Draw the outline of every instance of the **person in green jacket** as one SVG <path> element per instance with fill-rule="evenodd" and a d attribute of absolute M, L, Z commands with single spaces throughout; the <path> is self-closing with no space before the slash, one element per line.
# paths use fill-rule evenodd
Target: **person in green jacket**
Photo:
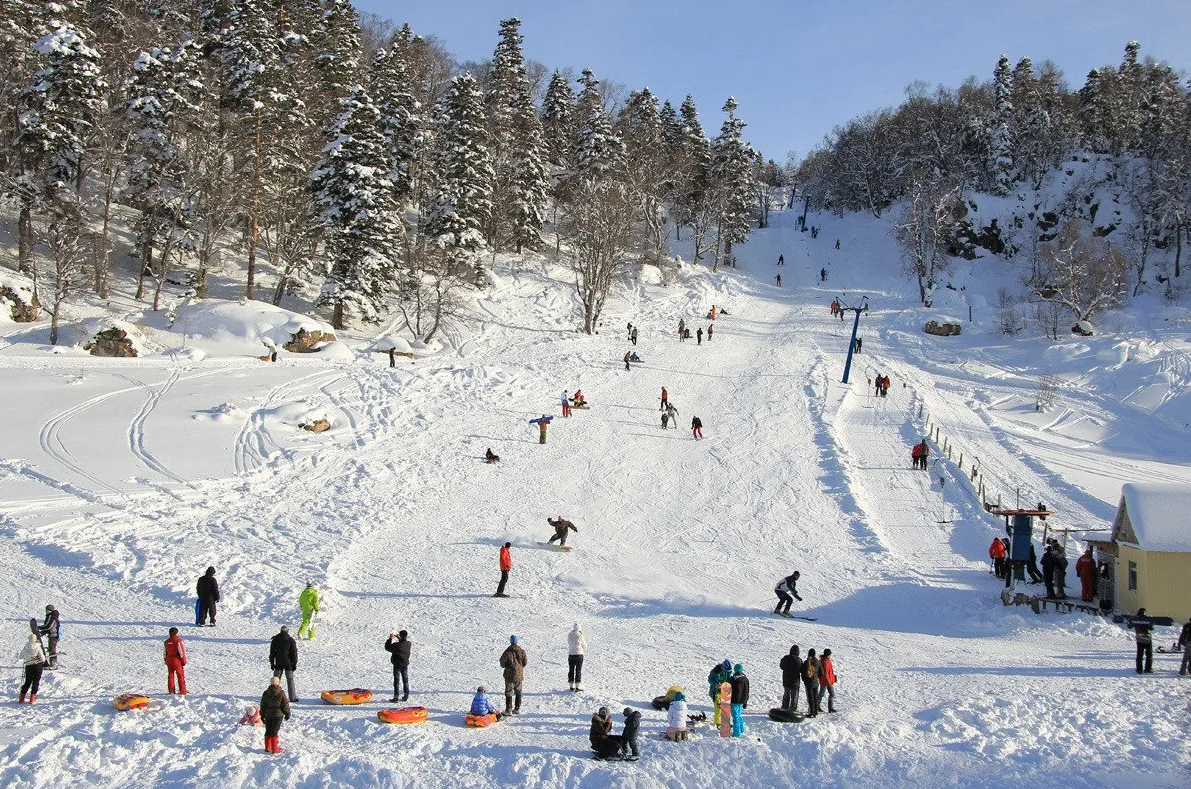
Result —
<path fill-rule="evenodd" d="M 299 601 L 302 617 L 297 636 L 301 638 L 304 631 L 308 640 L 313 639 L 315 634 L 313 619 L 315 613 L 319 611 L 319 601 L 317 589 L 309 582 L 299 597 Z"/>

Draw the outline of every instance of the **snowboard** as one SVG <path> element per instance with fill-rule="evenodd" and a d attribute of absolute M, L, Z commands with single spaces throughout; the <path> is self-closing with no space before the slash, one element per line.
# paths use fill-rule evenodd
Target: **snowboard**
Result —
<path fill-rule="evenodd" d="M 49 655 L 46 645 L 42 638 L 36 618 L 31 617 L 29 621 L 32 634 L 36 636 L 43 653 L 47 656 L 47 660 L 43 663 L 43 667 L 48 667 L 50 664 L 48 659 Z"/>
<path fill-rule="evenodd" d="M 536 543 L 545 547 L 553 548 L 556 550 L 569 552 L 573 550 L 573 546 L 562 546 L 551 543 L 544 542 Z"/>
<path fill-rule="evenodd" d="M 1154 626 L 1172 626 L 1176 623 L 1172 617 L 1159 616 L 1147 617 Z M 1132 626 L 1132 622 L 1136 617 L 1129 615 L 1117 614 L 1112 616 L 1112 621 L 1117 624 L 1124 624 L 1127 626 Z"/>

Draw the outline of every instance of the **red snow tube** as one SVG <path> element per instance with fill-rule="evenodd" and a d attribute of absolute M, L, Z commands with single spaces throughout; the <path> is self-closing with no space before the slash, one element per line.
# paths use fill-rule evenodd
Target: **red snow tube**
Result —
<path fill-rule="evenodd" d="M 393 724 L 412 724 L 424 722 L 428 719 L 429 711 L 425 706 L 412 706 L 414 707 L 395 708 L 382 710 L 377 713 L 377 717 L 381 722 Z"/>
<path fill-rule="evenodd" d="M 151 699 L 147 696 L 139 694 L 129 693 L 119 695 L 114 699 L 113 704 L 115 708 L 120 711 L 127 711 L 135 709 L 141 709 L 147 706 Z"/>
<path fill-rule="evenodd" d="M 497 713 L 490 713 L 486 715 L 480 716 L 469 714 L 465 715 L 465 722 L 468 727 L 477 727 L 481 728 L 486 727 L 498 721 L 499 718 Z"/>
<path fill-rule="evenodd" d="M 325 703 L 337 705 L 352 705 L 364 703 L 370 701 L 373 695 L 371 690 L 360 688 L 340 690 L 331 690 L 325 691 L 321 694 L 321 698 Z"/>

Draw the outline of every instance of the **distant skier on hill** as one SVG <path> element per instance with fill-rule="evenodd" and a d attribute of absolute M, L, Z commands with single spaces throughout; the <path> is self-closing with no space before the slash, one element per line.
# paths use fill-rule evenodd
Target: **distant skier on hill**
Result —
<path fill-rule="evenodd" d="M 674 429 L 677 429 L 677 421 L 679 413 L 678 409 L 674 406 L 672 402 L 667 402 L 666 410 L 666 414 L 671 422 Z"/>
<path fill-rule="evenodd" d="M 626 370 L 631 370 L 630 360 L 632 355 L 627 351 L 624 355 L 623 359 Z"/>
<path fill-rule="evenodd" d="M 702 423 L 699 417 L 695 416 L 692 419 L 692 431 L 693 437 L 697 440 L 703 438 L 702 429 Z"/>
<path fill-rule="evenodd" d="M 703 330 L 700 326 L 696 331 L 697 339 L 697 345 L 701 345 L 703 336 Z"/>
<path fill-rule="evenodd" d="M 795 599 L 802 601 L 802 598 L 798 595 L 796 587 L 797 582 L 800 577 L 800 571 L 794 571 L 793 573 L 781 579 L 775 587 L 774 591 L 778 598 L 778 603 L 774 610 L 775 614 L 788 615 L 792 604 Z"/>
<path fill-rule="evenodd" d="M 555 529 L 555 534 L 548 539 L 547 544 L 553 543 L 558 540 L 560 546 L 565 546 L 567 537 L 569 532 L 573 531 L 577 533 L 577 528 L 571 521 L 564 519 L 561 515 L 556 519 L 547 518 L 547 522 Z"/>
<path fill-rule="evenodd" d="M 499 555 L 499 566 L 501 574 L 497 589 L 493 597 L 509 597 L 504 591 L 513 565 L 511 557 L 511 543 L 506 541 L 500 550 Z"/>
<path fill-rule="evenodd" d="M 709 325 L 707 331 L 707 338 L 709 342 L 711 341 L 713 334 L 714 325 Z"/>
<path fill-rule="evenodd" d="M 680 340 L 685 339 L 685 323 L 684 319 L 680 318 L 678 324 L 678 332 Z"/>
<path fill-rule="evenodd" d="M 779 257 L 777 263 L 778 266 L 784 266 L 784 254 L 779 254 Z"/>
<path fill-rule="evenodd" d="M 820 274 L 821 282 L 825 282 L 827 274 L 825 268 L 821 268 Z"/>
<path fill-rule="evenodd" d="M 490 464 L 494 463 L 499 462 L 500 458 L 499 455 L 495 454 L 490 447 L 486 449 L 485 458 L 486 462 Z"/>
<path fill-rule="evenodd" d="M 661 399 L 660 411 L 665 411 L 668 403 L 668 392 L 665 386 L 661 387 L 661 392 L 660 401 Z"/>

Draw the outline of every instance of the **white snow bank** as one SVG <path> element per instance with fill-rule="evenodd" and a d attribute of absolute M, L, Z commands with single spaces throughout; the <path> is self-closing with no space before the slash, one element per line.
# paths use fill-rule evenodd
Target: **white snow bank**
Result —
<path fill-rule="evenodd" d="M 173 328 L 189 335 L 198 335 L 217 341 L 239 340 L 249 343 L 259 343 L 272 347 L 287 344 L 300 329 L 335 333 L 330 325 L 317 319 L 258 301 L 234 302 L 217 302 L 206 300 L 179 306 Z"/>
<path fill-rule="evenodd" d="M 391 349 L 399 353 L 412 353 L 413 351 L 410 342 L 403 338 L 392 335 L 385 335 L 379 337 L 368 346 L 369 350 L 386 352 Z"/>
<path fill-rule="evenodd" d="M 157 349 L 146 338 L 140 327 L 130 322 L 112 317 L 90 317 L 77 322 L 64 324 L 59 327 L 59 345 L 82 347 L 93 341 L 97 333 L 113 328 L 122 329 L 137 352 L 138 356 L 143 356 Z"/>

